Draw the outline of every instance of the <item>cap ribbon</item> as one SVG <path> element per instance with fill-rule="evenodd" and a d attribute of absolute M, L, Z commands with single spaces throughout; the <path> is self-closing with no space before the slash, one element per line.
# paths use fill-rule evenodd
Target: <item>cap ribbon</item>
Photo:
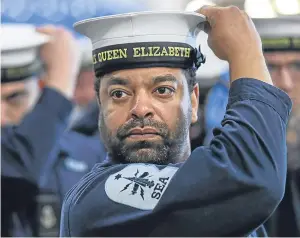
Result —
<path fill-rule="evenodd" d="M 296 51 L 300 50 L 300 38 L 290 37 L 285 37 L 281 38 L 262 38 L 262 43 L 264 51 Z"/>
<path fill-rule="evenodd" d="M 137 43 L 130 43 L 114 45 L 103 47 L 93 50 L 93 59 L 94 69 L 97 77 L 110 72 L 118 70 L 133 68 L 162 67 L 180 68 L 185 69 L 191 68 L 197 70 L 205 61 L 205 57 L 201 52 L 201 48 L 197 49 L 185 43 L 171 42 L 139 42 Z"/>
<path fill-rule="evenodd" d="M 29 77 L 37 75 L 42 72 L 43 67 L 41 62 L 38 60 L 37 60 L 33 62 L 32 63 L 25 66 L 17 67 L 2 68 L 1 71 L 1 82 L 4 83 L 19 81 L 23 80 Z"/>

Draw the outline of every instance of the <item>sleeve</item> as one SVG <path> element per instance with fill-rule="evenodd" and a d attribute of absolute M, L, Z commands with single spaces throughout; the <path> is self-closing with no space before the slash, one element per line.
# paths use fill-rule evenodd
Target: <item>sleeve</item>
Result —
<path fill-rule="evenodd" d="M 287 165 L 286 134 L 286 126 L 291 107 L 291 101 L 285 93 L 274 87 L 253 79 L 245 79 L 234 82 L 230 91 L 228 104 L 225 116 L 222 122 L 222 127 L 214 129 L 214 137 L 209 146 L 196 149 L 191 155 L 187 162 L 183 164 L 172 180 L 155 210 L 168 211 L 166 221 L 160 224 L 151 235 L 169 235 L 170 228 L 173 234 L 183 235 L 182 230 L 196 228 L 188 225 L 183 229 L 183 224 L 189 224 L 191 220 L 198 220 L 198 230 L 202 236 L 239 236 L 248 234 L 261 225 L 273 212 L 280 202 L 284 194 Z M 181 209 L 173 209 L 178 206 Z"/>
<path fill-rule="evenodd" d="M 157 165 L 158 172 L 150 165 L 133 164 L 121 168 L 117 166 L 95 173 L 93 179 L 88 176 L 84 179 L 67 195 L 62 212 L 61 236 L 68 236 L 175 236 L 242 236 L 249 235 L 264 223 L 278 205 L 284 195 L 287 162 L 286 155 L 286 126 L 291 107 L 291 100 L 283 91 L 255 79 L 239 79 L 232 84 L 225 116 L 221 127 L 214 130 L 214 137 L 209 146 L 196 148 L 185 162 L 177 165 L 161 167 Z"/>
<path fill-rule="evenodd" d="M 1 128 L 2 135 L 1 138 L 1 158 L 1 169 L 2 177 L 21 178 L 25 178 L 35 182 L 40 173 L 40 170 L 48 157 L 54 146 L 66 128 L 68 117 L 72 109 L 72 103 L 54 89 L 49 88 L 45 88 L 34 109 L 26 115 L 19 126 Z"/>

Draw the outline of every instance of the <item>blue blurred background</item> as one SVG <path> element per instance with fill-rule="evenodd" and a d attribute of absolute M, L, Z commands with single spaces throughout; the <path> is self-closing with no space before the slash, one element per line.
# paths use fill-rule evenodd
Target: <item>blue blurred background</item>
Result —
<path fill-rule="evenodd" d="M 1 11 L 2 23 L 28 23 L 36 25 L 50 24 L 63 25 L 69 29 L 78 37 L 80 35 L 73 30 L 73 24 L 76 22 L 87 18 L 96 17 L 135 11 L 147 10 L 145 4 L 141 4 L 141 1 L 123 0 L 119 1 L 111 0 L 38 0 L 2 0 L 2 6 Z"/>

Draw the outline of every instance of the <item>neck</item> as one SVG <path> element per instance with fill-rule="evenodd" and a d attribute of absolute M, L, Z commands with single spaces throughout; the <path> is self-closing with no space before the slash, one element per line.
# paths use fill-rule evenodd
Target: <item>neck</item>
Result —
<path fill-rule="evenodd" d="M 180 163 L 186 161 L 189 157 L 191 153 L 191 145 L 189 141 L 184 148 L 184 150 L 180 153 L 178 153 L 178 156 L 171 162 L 174 163 Z"/>

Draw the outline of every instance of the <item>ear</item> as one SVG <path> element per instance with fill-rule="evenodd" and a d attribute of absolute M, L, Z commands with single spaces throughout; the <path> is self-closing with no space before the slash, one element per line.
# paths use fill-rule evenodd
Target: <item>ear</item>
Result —
<path fill-rule="evenodd" d="M 198 114 L 199 100 L 199 86 L 197 83 L 194 87 L 192 92 L 191 93 L 191 98 L 192 114 L 191 123 L 193 124 L 197 122 L 198 118 Z"/>
<path fill-rule="evenodd" d="M 45 85 L 45 81 L 41 79 L 39 79 L 38 82 L 38 86 L 40 90 L 44 89 Z"/>

